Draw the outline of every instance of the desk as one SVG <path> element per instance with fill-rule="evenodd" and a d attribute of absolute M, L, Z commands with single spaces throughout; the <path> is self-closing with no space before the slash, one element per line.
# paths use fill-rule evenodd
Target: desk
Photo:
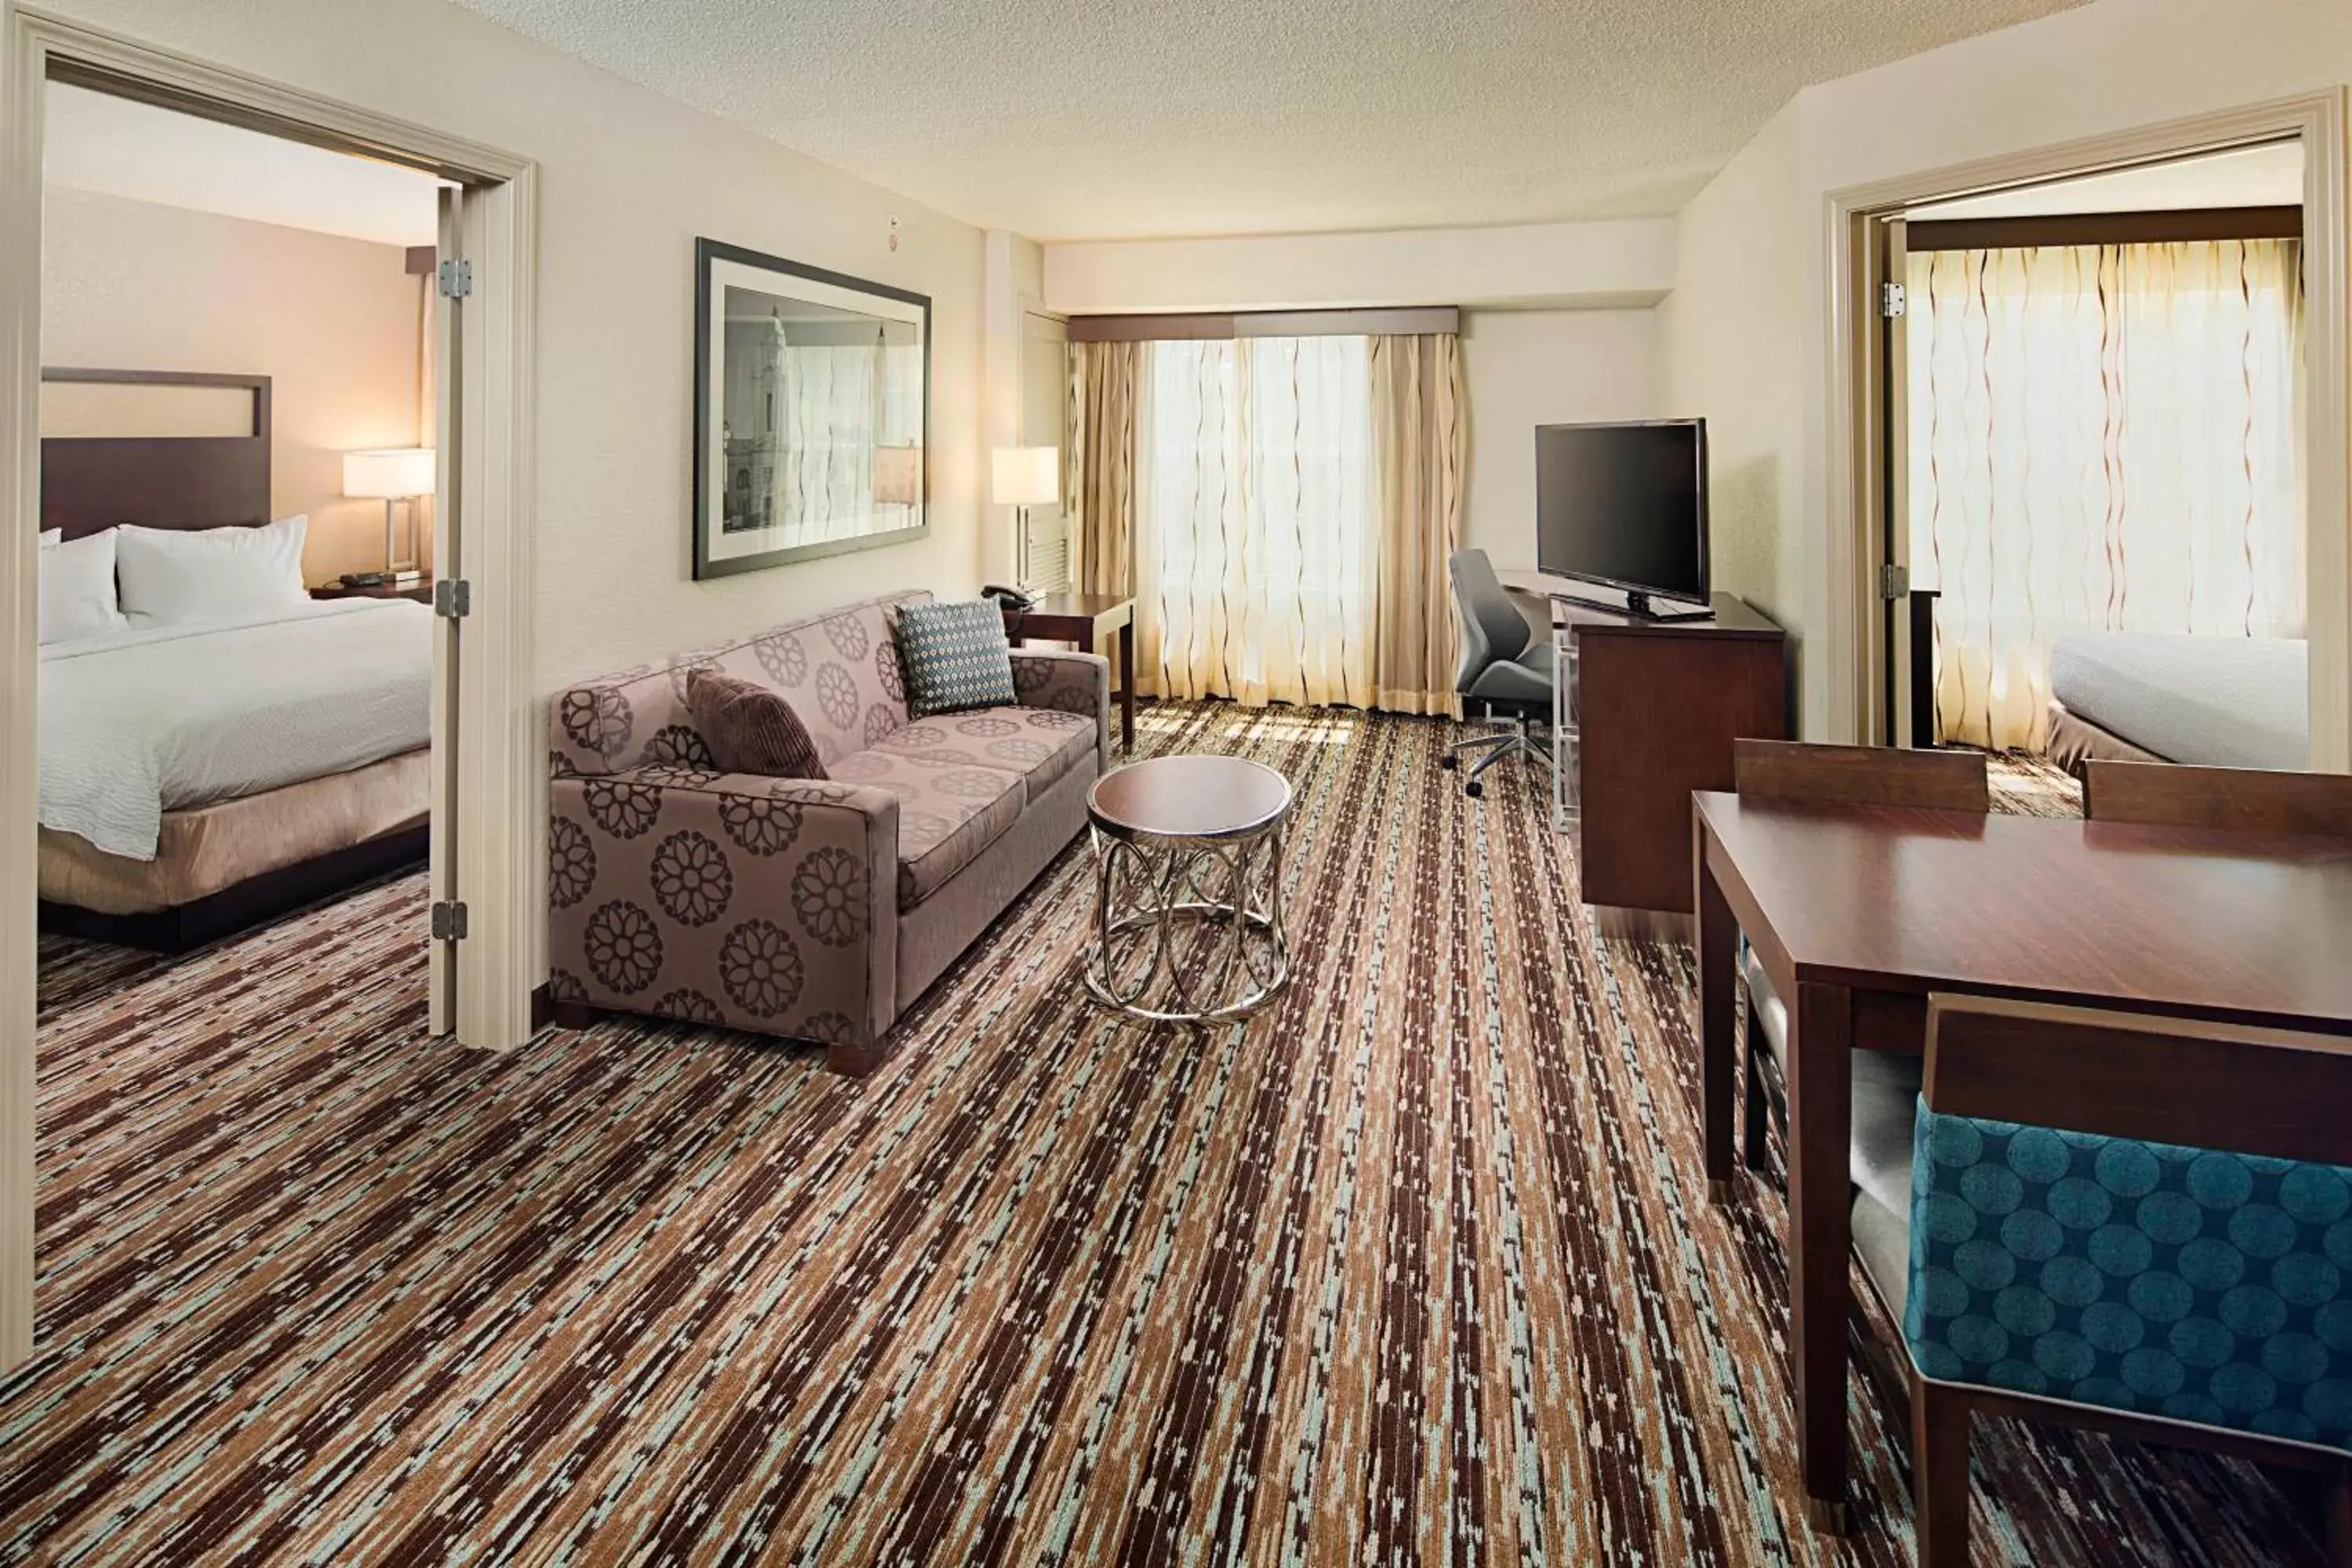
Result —
<path fill-rule="evenodd" d="M 2352 1036 L 2352 844 L 2140 826 L 1778 801 L 1699 792 L 1692 807 L 1706 1171 L 1711 1197 L 1727 1198 L 1734 1174 L 1734 973 L 1738 935 L 1744 931 L 1790 1008 L 1790 1343 L 1809 1518 L 1832 1524 L 1842 1516 L 1847 1460 L 1846 1367 L 1851 1049 L 1920 1050 L 1927 992 L 1961 991 Z"/>
<path fill-rule="evenodd" d="M 1083 652 L 1107 652 L 1108 637 L 1116 632 L 1122 722 L 1122 750 L 1132 752 L 1135 712 L 1135 675 L 1133 662 L 1133 598 L 1126 595 L 1059 593 L 1041 596 L 1027 611 L 1004 610 L 1008 640 L 1017 647 L 1032 639 L 1073 643 Z"/>

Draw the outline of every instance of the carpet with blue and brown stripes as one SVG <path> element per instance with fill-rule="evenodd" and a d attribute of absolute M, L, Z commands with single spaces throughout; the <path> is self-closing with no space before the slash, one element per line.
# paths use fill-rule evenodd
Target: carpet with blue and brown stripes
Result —
<path fill-rule="evenodd" d="M 1580 910 L 1573 855 L 1523 781 L 1466 802 L 1436 768 L 1441 725 L 1352 714 L 1172 704 L 1145 713 L 1139 750 L 1232 750 L 1279 766 L 1300 791 L 1286 870 L 1297 983 L 1249 1026 L 1193 1032 L 1110 1024 L 1076 981 L 1089 894 L 1082 847 L 1064 858 L 904 1023 L 896 1060 L 862 1083 L 827 1077 L 813 1051 L 716 1032 L 615 1022 L 493 1058 L 425 1037 L 421 885 L 404 879 L 187 959 L 160 963 L 67 942 L 45 945 L 39 1064 L 39 1351 L 0 1388 L 0 1555 L 72 1564 L 238 1560 L 417 1563 L 1904 1563 L 1911 1555 L 1904 1459 L 1875 1385 L 1856 1376 L 1857 1536 L 1826 1542 L 1798 1523 L 1778 1202 L 1765 1189 L 1727 1213 L 1702 1202 L 1687 952 L 1596 937 Z M 1979 1561 L 2121 1563 L 2315 1562 L 2303 1515 L 2256 1472 L 2187 1455 L 1986 1423 L 1977 1442 Z"/>

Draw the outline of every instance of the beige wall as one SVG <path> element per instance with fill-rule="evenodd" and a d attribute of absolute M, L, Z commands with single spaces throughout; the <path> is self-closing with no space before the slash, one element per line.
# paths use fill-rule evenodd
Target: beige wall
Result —
<path fill-rule="evenodd" d="M 304 573 L 314 583 L 383 564 L 383 504 L 341 497 L 341 454 L 354 448 L 429 445 L 418 424 L 418 279 L 404 275 L 403 248 L 52 185 L 44 205 L 43 352 L 48 364 L 120 369 L 265 374 L 273 381 L 272 515 L 311 518 Z"/>
<path fill-rule="evenodd" d="M 1832 566 L 1830 537 L 1828 196 L 1847 187 L 2352 82 L 2352 5 L 2329 0 L 2099 0 L 2094 4 L 1806 90 L 1682 214 L 1676 292 L 1666 310 L 1670 394 L 1679 407 L 1709 416 L 1718 485 L 1743 497 L 1737 513 L 1717 510 L 1717 552 L 1736 558 L 1751 592 L 1803 636 L 1801 729 L 1809 737 L 1844 738 L 1855 723 L 1851 684 L 1812 634 L 1826 626 L 1832 595 L 1846 589 Z M 1746 471 L 1738 483 L 1726 480 L 1727 464 Z"/>
<path fill-rule="evenodd" d="M 536 339 L 537 688 L 543 695 L 572 680 L 890 587 L 917 584 L 955 595 L 976 587 L 982 240 L 980 231 L 433 0 L 253 0 L 233 6 L 192 6 L 184 0 L 63 0 L 49 7 L 70 17 L 532 158 L 541 164 Z M 933 298 L 931 534 L 917 542 L 694 584 L 688 544 L 694 238 L 702 235 L 929 294 Z M 902 220 L 898 249 L 888 247 L 892 217 Z"/>
<path fill-rule="evenodd" d="M 1486 550 L 1499 568 L 1531 568 L 1535 558 L 1535 426 L 1544 424 L 1662 417 L 1675 412 L 1663 405 L 1655 311 L 1635 310 L 1468 311 L 1464 315 L 1463 349 L 1470 411 L 1471 449 L 1465 490 L 1465 545 Z"/>
<path fill-rule="evenodd" d="M 1044 247 L 1044 277 L 1047 302 L 1068 313 L 1442 305 L 1651 305 L 1673 283 L 1676 225 L 1667 218 L 1467 228 L 1139 241 L 1052 243 Z"/>

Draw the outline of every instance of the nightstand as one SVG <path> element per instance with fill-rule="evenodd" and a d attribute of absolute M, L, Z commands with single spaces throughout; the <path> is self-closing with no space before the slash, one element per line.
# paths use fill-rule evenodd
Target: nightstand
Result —
<path fill-rule="evenodd" d="M 404 584 L 388 584 L 361 587 L 348 587 L 339 582 L 311 587 L 307 591 L 313 600 L 332 600 L 351 598 L 405 598 L 421 604 L 431 605 L 434 593 L 434 578 L 427 576 Z"/>
<path fill-rule="evenodd" d="M 1135 679 L 1133 666 L 1133 599 L 1129 595 L 1068 593 L 1045 594 L 1027 610 L 1003 609 L 1008 642 L 1017 647 L 1031 639 L 1072 642 L 1081 652 L 1108 652 L 1109 641 L 1116 637 L 1121 684 L 1118 692 L 1122 716 L 1121 733 L 1123 750 L 1132 752 L 1135 708 Z"/>

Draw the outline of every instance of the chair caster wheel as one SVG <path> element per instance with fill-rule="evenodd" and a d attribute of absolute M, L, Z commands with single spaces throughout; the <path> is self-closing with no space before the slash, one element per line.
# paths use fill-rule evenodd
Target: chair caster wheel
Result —
<path fill-rule="evenodd" d="M 1446 771 L 1455 771 L 1459 764 L 1459 758 L 1454 754 L 1448 753 L 1441 756 L 1439 763 L 1440 767 Z"/>
<path fill-rule="evenodd" d="M 1470 798 L 1476 799 L 1483 797 L 1483 782 L 1473 780 L 1464 784 L 1464 794 Z"/>

